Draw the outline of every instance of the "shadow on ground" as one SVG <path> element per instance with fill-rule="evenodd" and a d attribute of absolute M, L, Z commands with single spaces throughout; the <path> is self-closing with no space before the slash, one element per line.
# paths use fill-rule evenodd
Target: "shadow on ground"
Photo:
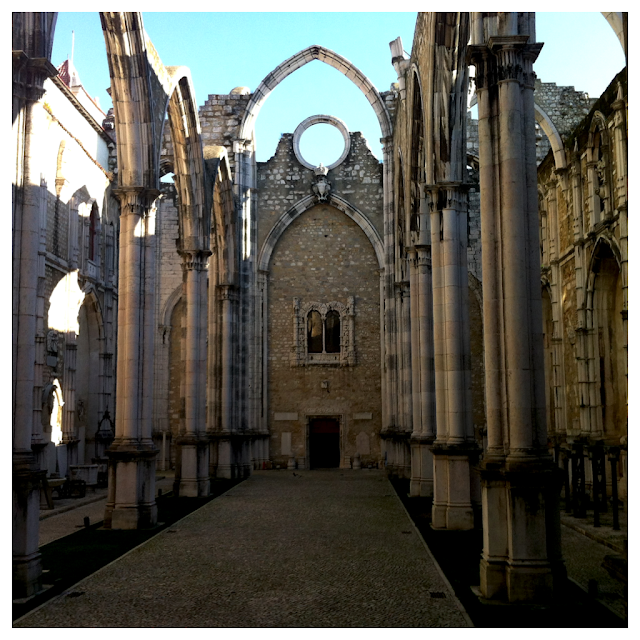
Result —
<path fill-rule="evenodd" d="M 479 585 L 479 570 L 482 547 L 482 532 L 480 514 L 476 514 L 476 528 L 472 531 L 436 531 L 431 528 L 431 498 L 408 498 L 409 480 L 390 479 L 395 490 L 451 585 L 475 626 L 483 628 L 623 628 L 627 626 L 620 618 L 583 592 L 580 588 L 568 580 L 558 590 L 559 594 L 550 606 L 527 606 L 496 604 L 482 604 L 472 591 L 472 587 Z"/>
<path fill-rule="evenodd" d="M 158 507 L 158 526 L 145 530 L 104 530 L 102 521 L 45 545 L 40 548 L 43 571 L 43 584 L 48 588 L 25 603 L 13 603 L 12 617 L 14 621 L 51 599 L 59 595 L 80 581 L 151 538 L 238 484 L 242 480 L 216 480 L 211 482 L 211 495 L 205 498 L 176 498 L 172 491 L 155 499 Z M 77 595 L 81 594 L 82 585 L 78 585 Z M 70 591 L 67 596 L 74 597 L 74 591 Z"/>

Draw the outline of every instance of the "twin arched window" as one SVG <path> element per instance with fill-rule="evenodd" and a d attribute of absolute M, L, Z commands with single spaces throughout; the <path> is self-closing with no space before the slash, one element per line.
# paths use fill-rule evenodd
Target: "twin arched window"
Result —
<path fill-rule="evenodd" d="M 323 322 L 321 314 L 315 310 L 311 310 L 307 316 L 307 353 L 340 353 L 340 316 L 337 310 L 333 310 L 328 311 Z"/>
<path fill-rule="evenodd" d="M 291 367 L 316 365 L 327 366 L 356 366 L 355 337 L 355 297 L 349 296 L 346 304 L 336 301 L 324 303 L 311 301 L 302 304 L 299 298 L 293 298 L 293 342 L 290 360 Z"/>

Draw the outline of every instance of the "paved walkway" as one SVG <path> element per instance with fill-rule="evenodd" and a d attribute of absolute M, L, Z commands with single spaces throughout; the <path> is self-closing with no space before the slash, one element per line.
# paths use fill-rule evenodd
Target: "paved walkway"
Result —
<path fill-rule="evenodd" d="M 64 594 L 24 617 L 15 627 L 463 627 L 471 624 L 381 470 L 337 471 L 256 472 L 243 483 L 73 587 L 74 597 Z"/>

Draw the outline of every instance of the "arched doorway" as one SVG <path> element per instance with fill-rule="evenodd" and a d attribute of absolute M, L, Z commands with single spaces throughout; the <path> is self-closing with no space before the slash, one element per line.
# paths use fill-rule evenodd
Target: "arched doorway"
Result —
<path fill-rule="evenodd" d="M 595 275 L 593 287 L 593 336 L 595 343 L 597 358 L 596 364 L 602 420 L 602 429 L 604 438 L 618 445 L 619 437 L 626 434 L 626 393 L 624 336 L 622 315 L 623 307 L 622 280 L 619 264 L 609 244 L 601 241 L 597 247 L 592 269 Z"/>

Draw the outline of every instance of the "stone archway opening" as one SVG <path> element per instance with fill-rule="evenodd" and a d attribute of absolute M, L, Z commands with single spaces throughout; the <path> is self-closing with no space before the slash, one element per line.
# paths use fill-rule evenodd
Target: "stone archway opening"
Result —
<path fill-rule="evenodd" d="M 619 264 L 610 246 L 601 242 L 593 266 L 595 275 L 593 297 L 594 333 L 595 344 L 598 360 L 596 364 L 599 374 L 599 397 L 602 415 L 602 426 L 604 438 L 617 442 L 625 432 L 626 404 L 625 396 L 624 345 L 622 318 L 623 303 L 622 298 L 622 279 Z"/>

